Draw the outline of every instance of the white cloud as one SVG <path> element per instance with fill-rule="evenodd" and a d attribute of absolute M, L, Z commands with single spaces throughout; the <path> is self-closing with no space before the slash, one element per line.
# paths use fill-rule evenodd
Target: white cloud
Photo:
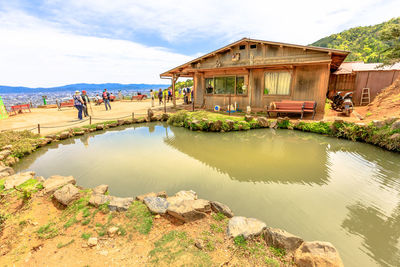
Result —
<path fill-rule="evenodd" d="M 33 87 L 40 86 L 56 86 L 65 84 L 82 82 L 95 83 L 111 82 L 126 83 L 168 83 L 164 80 L 160 80 L 159 74 L 192 58 L 190 57 L 171 52 L 163 48 L 155 47 L 149 47 L 136 43 L 128 41 L 94 37 L 81 36 L 65 32 L 59 29 L 52 24 L 47 24 L 40 20 L 20 12 L 0 14 L 0 34 L 1 38 L 0 47 L 0 85 L 29 86 Z"/>
<path fill-rule="evenodd" d="M 188 0 L 115 0 L 111 1 L 107 0 L 56 0 L 49 6 L 62 21 L 75 20 L 90 24 L 90 21 L 102 22 L 109 25 L 115 25 L 120 30 L 125 28 L 125 33 L 140 30 L 147 30 L 156 33 L 169 42 L 183 42 L 198 38 L 219 38 L 223 40 L 235 40 L 245 36 L 269 40 L 284 41 L 302 44 L 307 44 L 327 35 L 344 29 L 350 26 L 369 25 L 381 22 L 399 15 L 400 5 L 399 0 L 337 0 L 333 3 L 319 0 L 292 1 L 242 0 L 204 0 L 200 1 Z"/>
<path fill-rule="evenodd" d="M 376 24 L 397 16 L 400 9 L 400 0 L 336 0 L 333 4 L 327 1 L 315 0 L 304 1 L 230 0 L 204 0 L 200 1 L 186 0 L 161 0 L 157 1 L 129 0 L 46 0 L 27 8 L 28 0 L 0 1 L 0 84 L 38 86 L 50 86 L 69 83 L 84 82 L 159 83 L 159 73 L 185 62 L 194 56 L 187 56 L 159 47 L 151 47 L 127 40 L 140 40 L 137 35 L 146 35 L 166 40 L 171 48 L 182 43 L 192 48 L 186 50 L 195 55 L 208 52 L 203 50 L 204 44 L 211 44 L 216 50 L 220 46 L 244 37 L 301 44 L 309 44 L 323 37 L 354 26 Z"/>

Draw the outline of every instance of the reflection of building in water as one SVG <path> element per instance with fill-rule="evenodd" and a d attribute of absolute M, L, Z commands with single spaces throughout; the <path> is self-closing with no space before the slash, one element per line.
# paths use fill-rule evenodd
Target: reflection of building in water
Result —
<path fill-rule="evenodd" d="M 182 128 L 171 127 L 174 136 L 170 138 L 165 138 L 164 142 L 174 148 L 222 172 L 227 174 L 233 179 L 241 181 L 275 182 L 286 183 L 314 183 L 322 185 L 328 183 L 327 148 L 326 138 L 315 135 L 308 135 L 290 131 L 279 131 L 279 134 L 271 130 L 262 130 L 243 132 L 222 134 L 204 133 L 195 133 Z"/>

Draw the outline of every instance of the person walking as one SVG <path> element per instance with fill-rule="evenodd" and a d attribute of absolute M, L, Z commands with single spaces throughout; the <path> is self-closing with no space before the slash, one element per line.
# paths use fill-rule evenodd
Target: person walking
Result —
<path fill-rule="evenodd" d="M 81 96 L 83 100 L 84 104 L 83 108 L 83 112 L 85 117 L 89 116 L 88 111 L 88 105 L 90 102 L 90 100 L 85 90 L 82 90 L 82 92 Z"/>
<path fill-rule="evenodd" d="M 104 104 L 105 102 L 106 112 L 108 109 L 108 107 L 111 111 L 110 99 L 110 95 L 107 91 L 107 89 L 104 89 L 102 96 L 103 98 Z"/>
<path fill-rule="evenodd" d="M 160 106 L 163 102 L 162 97 L 163 99 L 163 92 L 161 88 L 160 87 L 158 94 L 159 102 L 159 104 Z"/>
<path fill-rule="evenodd" d="M 81 120 L 82 120 L 82 114 L 84 102 L 81 96 L 79 91 L 75 91 L 75 93 L 73 97 L 75 109 L 76 107 L 78 111 L 78 119 Z"/>

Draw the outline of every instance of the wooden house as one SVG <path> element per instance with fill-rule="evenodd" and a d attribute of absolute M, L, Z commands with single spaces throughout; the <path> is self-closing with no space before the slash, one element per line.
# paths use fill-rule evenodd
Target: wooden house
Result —
<path fill-rule="evenodd" d="M 354 92 L 353 97 L 353 102 L 357 105 L 361 105 L 361 97 L 363 88 L 369 88 L 370 97 L 370 101 L 385 88 L 392 84 L 400 75 L 400 62 L 391 66 L 387 66 L 381 67 L 381 64 L 377 63 L 351 62 L 344 62 L 339 68 L 339 69 L 331 74 L 329 85 L 329 95 L 333 95 L 337 92 Z M 364 99 L 364 104 L 366 104 Z"/>
<path fill-rule="evenodd" d="M 284 100 L 312 100 L 317 102 L 317 112 L 323 113 L 330 74 L 337 70 L 346 57 L 351 52 L 339 50 L 258 40 L 244 38 L 240 40 L 160 74 L 161 78 L 172 78 L 173 87 L 178 77 L 192 77 L 194 81 L 194 102 L 197 108 L 213 109 L 216 104 L 227 110 L 229 103 L 235 104 L 242 110 L 246 110 L 247 105 L 251 107 L 252 111 L 262 111 L 273 102 Z"/>

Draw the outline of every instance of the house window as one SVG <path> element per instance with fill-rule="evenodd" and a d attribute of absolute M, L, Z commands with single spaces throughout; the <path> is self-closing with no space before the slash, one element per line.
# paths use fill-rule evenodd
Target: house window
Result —
<path fill-rule="evenodd" d="M 244 45 L 240 45 L 239 48 L 241 50 L 243 50 L 247 47 Z"/>
<path fill-rule="evenodd" d="M 236 78 L 236 94 L 241 95 L 247 94 L 247 89 L 244 85 L 244 78 L 243 76 L 239 76 L 237 77 Z"/>
<path fill-rule="evenodd" d="M 215 89 L 214 93 L 217 94 L 234 94 L 235 92 L 235 78 L 234 76 L 230 76 L 228 77 L 215 77 L 214 80 L 215 85 Z"/>
<path fill-rule="evenodd" d="M 205 84 L 206 94 L 232 94 L 243 95 L 247 94 L 247 88 L 244 83 L 245 79 L 244 80 L 244 76 L 221 76 L 223 77 L 205 78 Z"/>
<path fill-rule="evenodd" d="M 265 72 L 264 81 L 264 94 L 267 95 L 289 95 L 290 93 L 291 77 L 291 73 L 287 71 L 273 71 L 269 72 Z"/>
<path fill-rule="evenodd" d="M 250 44 L 250 49 L 256 49 L 257 47 L 257 45 L 256 44 L 252 44 L 251 46 Z"/>
<path fill-rule="evenodd" d="M 205 80 L 206 90 L 206 94 L 212 94 L 214 90 L 214 82 L 213 78 L 206 78 Z"/>

